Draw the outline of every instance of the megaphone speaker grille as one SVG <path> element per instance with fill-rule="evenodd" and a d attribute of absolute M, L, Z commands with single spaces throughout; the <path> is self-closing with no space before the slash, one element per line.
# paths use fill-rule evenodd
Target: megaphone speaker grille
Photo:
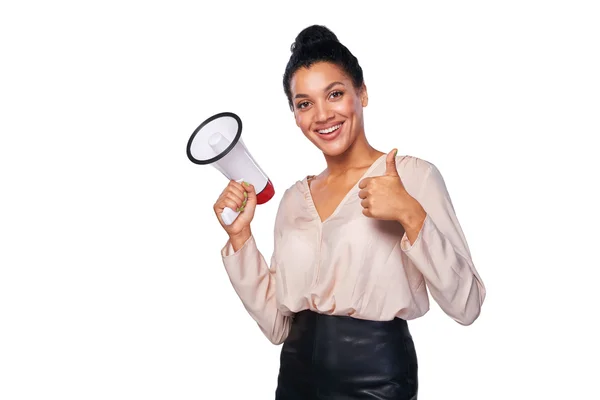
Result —
<path fill-rule="evenodd" d="M 188 141 L 187 148 L 187 156 L 193 163 L 200 164 L 211 164 L 219 160 L 228 154 L 235 146 L 240 139 L 242 130 L 242 124 L 241 120 L 236 114 L 229 112 L 223 112 L 212 116 L 200 124 L 194 131 Z"/>

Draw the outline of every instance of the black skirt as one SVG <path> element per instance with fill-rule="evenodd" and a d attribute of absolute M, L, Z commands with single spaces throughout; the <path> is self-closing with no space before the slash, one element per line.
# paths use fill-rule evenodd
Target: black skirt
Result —
<path fill-rule="evenodd" d="M 348 400 L 352 399 L 405 400 L 417 400 L 418 381 L 417 360 L 415 348 L 406 320 L 397 318 L 391 321 L 372 321 L 343 316 L 329 316 L 306 310 L 295 314 L 289 335 L 282 346 L 276 400 Z"/>

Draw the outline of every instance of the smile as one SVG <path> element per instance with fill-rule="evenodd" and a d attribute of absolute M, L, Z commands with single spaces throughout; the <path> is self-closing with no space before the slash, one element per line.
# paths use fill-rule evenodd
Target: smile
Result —
<path fill-rule="evenodd" d="M 337 130 L 341 127 L 343 123 L 340 123 L 329 128 L 316 131 L 320 134 L 328 134 L 332 133 Z"/>

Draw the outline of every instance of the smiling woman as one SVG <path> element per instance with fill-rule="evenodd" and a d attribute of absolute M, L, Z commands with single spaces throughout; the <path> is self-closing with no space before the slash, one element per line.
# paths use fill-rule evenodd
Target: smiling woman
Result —
<path fill-rule="evenodd" d="M 256 194 L 253 187 L 230 182 L 214 205 L 215 214 L 230 237 L 221 252 L 226 271 L 244 306 L 268 339 L 275 344 L 282 344 L 276 400 L 309 399 L 416 399 L 418 390 L 418 362 L 407 320 L 422 317 L 429 309 L 428 291 L 448 316 L 463 325 L 470 325 L 478 318 L 485 296 L 485 287 L 471 259 L 471 255 L 440 172 L 432 163 L 413 156 L 398 156 L 395 149 L 387 153 L 374 149 L 366 139 L 362 110 L 369 102 L 359 60 L 324 26 L 311 26 L 300 32 L 292 46 L 292 52 L 283 77 L 284 90 L 298 127 L 325 157 L 327 168 L 318 175 L 307 175 L 285 191 L 277 213 L 274 232 L 274 252 L 269 266 L 258 249 L 250 228 L 256 204 Z M 233 224 L 224 225 L 219 216 L 226 206 L 240 206 L 245 201 L 246 207 Z"/>
<path fill-rule="evenodd" d="M 338 41 L 336 36 L 325 27 L 313 26 L 300 33 L 292 47 L 292 53 L 283 77 L 284 92 L 287 96 L 290 108 L 294 113 L 297 125 L 308 139 L 320 149 L 326 156 L 333 157 L 340 155 L 353 144 L 364 147 L 366 143 L 362 110 L 368 103 L 367 90 L 363 80 L 363 73 L 358 61 L 347 48 Z"/>
<path fill-rule="evenodd" d="M 341 153 L 360 136 L 364 142 L 364 132 L 361 128 L 362 124 L 362 107 L 367 105 L 366 87 L 355 89 L 351 81 L 339 67 L 324 62 L 320 62 L 308 68 L 302 68 L 297 71 L 290 83 L 291 90 L 294 94 L 296 122 L 306 136 L 310 140 L 328 156 L 335 156 Z M 361 102 L 356 104 L 357 97 Z"/>

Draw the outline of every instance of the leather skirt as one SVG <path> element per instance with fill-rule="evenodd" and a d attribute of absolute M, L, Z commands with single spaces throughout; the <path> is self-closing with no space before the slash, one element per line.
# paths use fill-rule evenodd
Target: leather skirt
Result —
<path fill-rule="evenodd" d="M 289 334 L 282 347 L 280 358 L 280 367 L 276 392 L 276 400 L 348 400 L 352 399 L 405 400 L 417 400 L 418 383 L 417 358 L 414 344 L 406 321 L 398 318 L 390 321 L 374 321 L 357 319 L 352 317 L 323 315 L 305 309 L 295 315 Z"/>

